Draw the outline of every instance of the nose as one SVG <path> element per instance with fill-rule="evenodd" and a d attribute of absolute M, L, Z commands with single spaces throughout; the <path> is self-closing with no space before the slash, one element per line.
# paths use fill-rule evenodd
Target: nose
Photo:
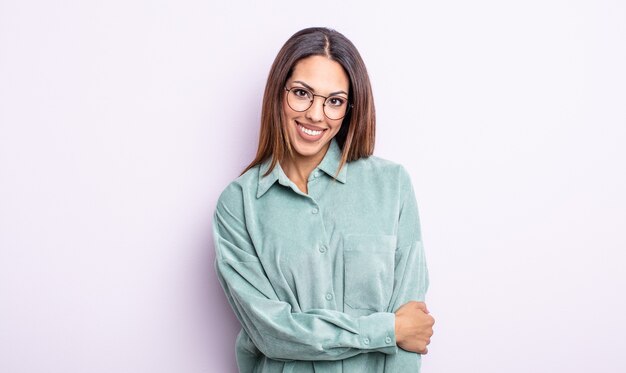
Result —
<path fill-rule="evenodd" d="M 315 122 L 319 122 L 323 120 L 324 116 L 324 105 L 325 99 L 322 97 L 314 96 L 313 102 L 307 111 L 305 117 L 310 120 Z M 318 99 L 320 100 L 315 100 Z"/>

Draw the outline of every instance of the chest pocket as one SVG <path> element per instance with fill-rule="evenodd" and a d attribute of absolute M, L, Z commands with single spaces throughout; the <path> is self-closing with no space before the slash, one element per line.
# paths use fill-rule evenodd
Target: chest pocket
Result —
<path fill-rule="evenodd" d="M 351 234 L 344 237 L 344 304 L 355 310 L 368 310 L 378 312 L 385 310 L 393 291 L 396 236 L 391 235 Z"/>

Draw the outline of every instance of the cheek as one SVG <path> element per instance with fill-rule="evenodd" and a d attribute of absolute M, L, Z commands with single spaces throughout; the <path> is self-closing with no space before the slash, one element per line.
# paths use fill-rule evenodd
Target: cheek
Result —
<path fill-rule="evenodd" d="M 287 101 L 283 101 L 282 107 L 282 111 L 283 117 L 287 119 L 287 120 L 291 119 L 294 115 L 294 111 L 292 110 L 291 109 L 286 102 Z"/>
<path fill-rule="evenodd" d="M 341 120 L 332 121 L 332 124 L 333 130 L 338 132 L 340 129 L 342 125 L 343 121 L 343 119 L 339 119 Z"/>

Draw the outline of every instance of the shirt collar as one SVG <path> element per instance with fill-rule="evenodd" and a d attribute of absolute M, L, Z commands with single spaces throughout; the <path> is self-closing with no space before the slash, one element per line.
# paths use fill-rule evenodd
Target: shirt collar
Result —
<path fill-rule="evenodd" d="M 271 163 L 272 157 L 270 157 L 263 162 L 262 161 L 259 171 L 259 177 L 257 193 L 257 198 L 260 198 L 277 180 L 281 185 L 289 186 L 291 181 L 288 178 L 280 166 L 278 161 L 271 173 L 264 177 L 263 174 L 268 170 Z M 325 155 L 317 168 L 323 171 L 333 178 L 341 161 L 342 151 L 339 146 L 336 139 L 332 137 L 330 145 Z M 346 183 L 347 177 L 347 170 L 348 162 L 342 168 L 337 176 L 337 180 L 342 183 Z"/>
<path fill-rule="evenodd" d="M 337 171 L 340 164 L 342 155 L 342 151 L 335 137 L 331 138 L 331 143 L 327 152 L 324 157 L 320 163 L 317 167 L 321 170 L 325 172 L 330 176 L 333 177 Z M 347 169 L 348 163 L 346 163 L 339 172 L 337 176 L 337 180 L 345 184 L 347 176 Z"/>

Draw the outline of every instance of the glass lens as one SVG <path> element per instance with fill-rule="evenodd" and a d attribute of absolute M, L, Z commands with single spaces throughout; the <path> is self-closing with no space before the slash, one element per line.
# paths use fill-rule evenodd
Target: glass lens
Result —
<path fill-rule="evenodd" d="M 312 93 L 305 89 L 301 88 L 292 88 L 288 93 L 288 103 L 291 108 L 296 111 L 305 111 L 310 107 L 312 103 L 313 97 Z"/>
<path fill-rule="evenodd" d="M 345 116 L 348 105 L 347 101 L 344 97 L 338 96 L 333 96 L 335 97 L 330 97 L 325 101 L 324 110 L 326 116 L 330 119 L 340 119 Z"/>

